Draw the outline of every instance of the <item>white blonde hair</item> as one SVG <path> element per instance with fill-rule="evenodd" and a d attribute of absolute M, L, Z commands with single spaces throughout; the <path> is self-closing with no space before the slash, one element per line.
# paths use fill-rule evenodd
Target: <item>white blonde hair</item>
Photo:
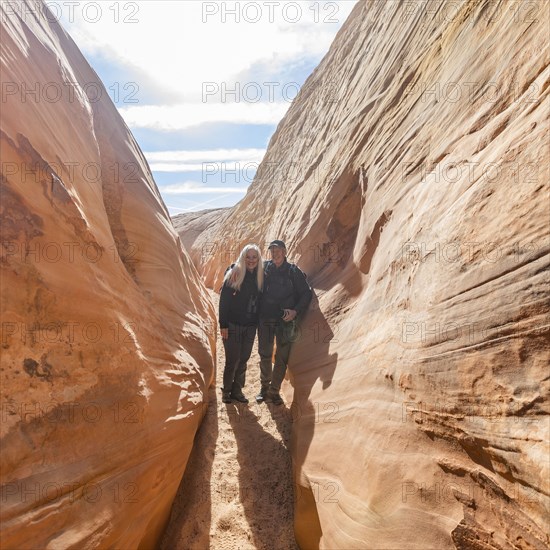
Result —
<path fill-rule="evenodd" d="M 228 270 L 224 278 L 224 283 L 227 283 L 231 287 L 239 291 L 246 275 L 246 255 L 251 250 L 255 251 L 258 257 L 257 274 L 257 281 L 258 289 L 261 293 L 263 286 L 263 280 L 264 276 L 263 261 L 260 248 L 255 244 L 246 244 L 242 250 L 234 266 Z"/>

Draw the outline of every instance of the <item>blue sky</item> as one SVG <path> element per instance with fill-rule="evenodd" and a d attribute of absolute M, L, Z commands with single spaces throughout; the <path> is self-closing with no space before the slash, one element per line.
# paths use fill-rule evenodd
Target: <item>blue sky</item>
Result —
<path fill-rule="evenodd" d="M 355 0 L 259 1 L 154 0 L 87 2 L 74 3 L 48 0 L 47 4 L 68 31 L 99 76 L 149 161 L 156 182 L 171 214 L 233 205 L 243 198 L 272 135 L 301 86 L 322 58 L 353 7 Z"/>

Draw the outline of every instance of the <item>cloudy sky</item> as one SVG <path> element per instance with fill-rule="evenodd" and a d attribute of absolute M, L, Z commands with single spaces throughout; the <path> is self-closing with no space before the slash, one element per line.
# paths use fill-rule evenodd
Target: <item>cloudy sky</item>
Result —
<path fill-rule="evenodd" d="M 354 6 L 356 0 L 258 1 L 141 0 L 135 1 L 69 2 L 47 0 L 48 6 L 63 24 L 100 77 L 148 159 L 157 183 L 171 214 L 233 205 L 243 197 L 262 158 L 270 138 L 301 86 L 328 50 L 333 39 Z"/>

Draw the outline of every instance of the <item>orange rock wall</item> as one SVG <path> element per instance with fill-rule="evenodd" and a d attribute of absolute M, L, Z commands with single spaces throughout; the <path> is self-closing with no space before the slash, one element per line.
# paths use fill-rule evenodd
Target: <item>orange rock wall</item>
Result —
<path fill-rule="evenodd" d="M 316 295 L 291 356 L 290 381 L 284 393 L 294 401 L 293 457 L 297 497 L 296 534 L 302 548 L 390 549 L 463 548 L 546 548 L 548 544 L 549 477 L 548 418 L 548 275 L 549 166 L 548 131 L 549 94 L 548 3 L 473 0 L 445 2 L 393 2 L 378 0 L 358 3 L 327 54 L 289 110 L 272 138 L 256 179 L 242 201 L 194 240 L 191 254 L 210 286 L 218 286 L 229 258 L 246 242 L 283 238 L 289 245 L 290 255 L 308 275 Z"/>
<path fill-rule="evenodd" d="M 18 18 L 4 2 L 0 8 L 2 25 L 1 202 L 2 257 L 1 262 L 2 365 L 0 379 L 2 465 L 1 470 L 2 548 L 151 548 L 161 535 L 192 446 L 194 434 L 202 417 L 205 391 L 212 379 L 215 341 L 212 332 L 215 315 L 203 285 L 173 227 L 143 155 L 98 78 L 68 36 L 43 6 L 27 2 Z"/>

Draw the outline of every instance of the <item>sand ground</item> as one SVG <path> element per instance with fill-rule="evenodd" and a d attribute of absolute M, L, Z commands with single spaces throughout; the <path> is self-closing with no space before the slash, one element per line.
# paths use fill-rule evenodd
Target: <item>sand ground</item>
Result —
<path fill-rule="evenodd" d="M 218 332 L 217 347 L 217 372 L 215 388 L 210 388 L 208 410 L 197 434 L 188 465 L 173 505 L 170 521 L 161 546 L 162 550 L 298 550 L 293 534 L 293 506 L 292 467 L 289 451 L 292 417 L 288 404 L 277 407 L 271 404 L 258 405 L 254 399 L 260 387 L 257 338 L 248 365 L 244 393 L 250 400 L 249 404 L 222 404 L 221 398 L 222 377 L 225 357 L 221 338 Z M 212 292 L 212 298 L 217 307 L 218 295 Z"/>

